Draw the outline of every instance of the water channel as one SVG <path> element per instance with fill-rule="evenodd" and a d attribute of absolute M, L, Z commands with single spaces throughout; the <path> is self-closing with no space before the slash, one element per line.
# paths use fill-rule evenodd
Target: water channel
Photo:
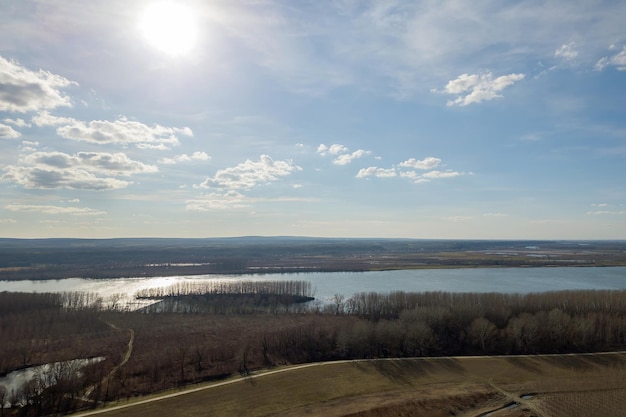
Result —
<path fill-rule="evenodd" d="M 104 356 L 86 359 L 77 359 L 69 361 L 52 363 L 18 370 L 11 372 L 0 378 L 0 387 L 4 387 L 6 394 L 4 407 L 9 407 L 9 399 L 15 395 L 26 384 L 30 381 L 36 378 L 45 378 L 49 384 L 56 384 L 55 375 L 70 372 L 78 375 L 82 367 L 105 360 Z"/>
<path fill-rule="evenodd" d="M 452 292 L 481 292 L 524 293 L 566 290 L 609 290 L 626 289 L 626 267 L 540 267 L 538 268 L 489 268 L 433 269 L 357 272 L 299 273 L 271 274 L 175 276 L 167 277 L 101 279 L 71 278 L 58 280 L 36 281 L 0 281 L 0 291 L 41 292 L 62 292 L 81 291 L 98 293 L 107 303 L 112 299 L 117 303 L 133 306 L 135 292 L 149 288 L 164 287 L 183 282 L 204 282 L 208 280 L 231 281 L 245 280 L 258 281 L 309 281 L 314 291 L 314 295 L 318 300 L 326 301 L 336 294 L 341 294 L 347 297 L 359 292 L 388 292 L 392 291 L 423 292 L 437 291 Z"/>

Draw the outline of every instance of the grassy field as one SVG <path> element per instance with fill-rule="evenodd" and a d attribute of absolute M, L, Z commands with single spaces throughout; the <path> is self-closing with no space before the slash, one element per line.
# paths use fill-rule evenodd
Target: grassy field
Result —
<path fill-rule="evenodd" d="M 100 415 L 133 417 L 163 415 L 172 416 L 347 416 L 355 417 L 420 416 L 478 416 L 497 410 L 492 417 L 548 416 L 623 416 L 626 408 L 626 354 L 619 354 L 557 355 L 518 357 L 433 358 L 329 363 L 265 375 L 259 374 L 217 387 L 195 386 L 195 392 L 133 406 L 132 402 L 109 405 L 132 405 L 122 409 L 113 409 Z"/>

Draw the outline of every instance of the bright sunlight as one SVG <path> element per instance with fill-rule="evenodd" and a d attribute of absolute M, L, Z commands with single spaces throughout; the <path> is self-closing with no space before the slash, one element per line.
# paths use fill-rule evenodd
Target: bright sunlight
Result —
<path fill-rule="evenodd" d="M 142 34 L 149 44 L 162 52 L 172 56 L 178 56 L 183 55 L 191 51 L 195 45 L 197 36 L 197 24 L 191 10 L 187 6 L 172 2 L 159 2 L 152 5 L 145 9 L 140 18 L 139 27 Z"/>

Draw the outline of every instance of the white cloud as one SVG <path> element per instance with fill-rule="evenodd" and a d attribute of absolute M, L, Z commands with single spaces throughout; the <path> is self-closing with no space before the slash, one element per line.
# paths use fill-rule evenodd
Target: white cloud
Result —
<path fill-rule="evenodd" d="M 317 151 L 320 155 L 325 156 L 326 154 L 335 155 L 342 153 L 346 153 L 349 152 L 349 148 L 343 145 L 339 144 L 334 144 L 329 147 L 328 146 L 324 144 L 320 144 L 317 149 Z"/>
<path fill-rule="evenodd" d="M 346 152 L 349 152 L 349 150 L 346 146 L 339 144 L 332 144 L 328 150 L 328 151 L 331 155 L 335 155 Z"/>
<path fill-rule="evenodd" d="M 484 213 L 483 216 L 486 217 L 507 217 L 510 215 L 503 213 Z"/>
<path fill-rule="evenodd" d="M 20 144 L 19 149 L 23 152 L 34 152 L 36 151 L 38 146 L 39 146 L 39 142 L 27 141 L 22 141 L 21 146 Z"/>
<path fill-rule="evenodd" d="M 186 162 L 191 161 L 191 159 L 188 155 L 184 154 L 180 155 L 178 155 L 171 158 L 163 158 L 158 161 L 158 163 L 166 165 L 172 165 L 176 164 L 180 162 Z"/>
<path fill-rule="evenodd" d="M 400 172 L 399 176 L 403 178 L 407 178 L 411 180 L 416 184 L 420 184 L 430 182 L 430 179 L 424 177 L 418 173 L 414 171 L 402 171 L 404 172 Z"/>
<path fill-rule="evenodd" d="M 64 207 L 48 205 L 36 205 L 14 204 L 10 204 L 4 207 L 8 210 L 18 212 L 33 212 L 45 214 L 60 215 L 89 216 L 99 216 L 106 215 L 107 212 L 89 208 L 69 207 Z"/>
<path fill-rule="evenodd" d="M 13 139 L 18 138 L 21 136 L 20 132 L 19 132 L 15 130 L 10 126 L 0 123 L 0 139 Z"/>
<path fill-rule="evenodd" d="M 411 179 L 415 183 L 417 184 L 429 182 L 432 180 L 441 179 L 452 178 L 464 175 L 466 174 L 454 171 L 439 171 L 435 170 L 424 173 L 420 173 L 413 171 L 404 171 L 400 173 L 400 177 Z"/>
<path fill-rule="evenodd" d="M 555 52 L 555 57 L 561 58 L 567 61 L 570 61 L 574 59 L 578 56 L 578 52 L 575 48 L 575 42 L 571 42 L 567 44 L 564 44 L 558 48 Z"/>
<path fill-rule="evenodd" d="M 427 172 L 421 175 L 424 178 L 428 179 L 432 179 L 451 178 L 463 175 L 462 173 L 454 171 L 438 171 L 437 170 L 433 171 Z"/>
<path fill-rule="evenodd" d="M 42 111 L 35 115 L 31 119 L 32 123 L 39 127 L 44 126 L 54 126 L 70 124 L 77 122 L 74 118 L 68 117 L 63 117 L 55 116 L 51 114 L 47 111 Z"/>
<path fill-rule="evenodd" d="M 441 165 L 442 160 L 435 157 L 428 157 L 421 160 L 411 158 L 397 165 L 390 168 L 371 167 L 360 169 L 356 175 L 357 178 L 366 178 L 370 177 L 385 178 L 392 178 L 397 177 L 402 178 L 406 178 L 417 184 L 428 182 L 432 180 L 458 177 L 466 174 L 452 170 L 444 171 L 434 170 L 422 173 L 412 170 L 413 169 L 428 170 Z M 410 167 L 410 170 L 405 169 Z"/>
<path fill-rule="evenodd" d="M 438 158 L 432 157 L 428 157 L 422 160 L 416 160 L 415 158 L 411 158 L 399 164 L 400 167 L 420 169 L 425 170 L 434 168 L 440 165 L 442 161 Z"/>
<path fill-rule="evenodd" d="M 237 166 L 218 170 L 214 176 L 208 178 L 196 187 L 205 188 L 217 188 L 233 190 L 241 189 L 248 190 L 258 185 L 269 183 L 275 181 L 280 177 L 289 175 L 294 171 L 302 169 L 290 160 L 284 161 L 275 161 L 267 155 L 261 155 L 258 161 L 247 160 Z"/>
<path fill-rule="evenodd" d="M 47 71 L 40 70 L 36 72 L 19 65 L 17 62 L 8 60 L 0 56 L 0 111 L 16 112 L 21 113 L 46 109 L 52 109 L 63 106 L 71 106 L 71 99 L 61 92 L 61 88 L 76 84 L 59 75 L 53 74 Z"/>
<path fill-rule="evenodd" d="M 31 124 L 20 118 L 15 119 L 5 118 L 3 121 L 6 123 L 13 125 L 17 127 L 29 127 L 32 125 Z"/>
<path fill-rule="evenodd" d="M 163 158 L 158 162 L 162 164 L 166 164 L 170 165 L 182 162 L 201 161 L 207 161 L 211 159 L 211 158 L 207 153 L 203 152 L 195 152 L 191 155 L 183 154 L 177 155 L 172 158 Z"/>
<path fill-rule="evenodd" d="M 118 189 L 127 187 L 130 183 L 126 181 L 115 178 L 120 176 L 125 177 L 143 173 L 153 173 L 158 171 L 157 167 L 145 164 L 141 162 L 129 159 L 124 153 L 109 153 L 81 152 L 71 155 L 60 152 L 36 152 L 20 158 L 17 165 L 10 165 L 4 169 L 5 173 L 0 179 L 6 182 L 12 182 L 28 188 L 60 188 L 97 190 Z"/>
<path fill-rule="evenodd" d="M 362 150 L 358 150 L 356 151 L 351 153 L 340 155 L 333 161 L 334 164 L 343 166 L 348 164 L 352 162 L 353 160 L 358 159 L 364 156 L 371 154 L 371 152 L 369 151 Z"/>
<path fill-rule="evenodd" d="M 204 161 L 210 160 L 211 158 L 207 153 L 199 151 L 195 151 L 191 156 L 192 161 L 193 160 Z"/>
<path fill-rule="evenodd" d="M 353 160 L 358 159 L 371 154 L 371 151 L 368 151 L 360 149 L 350 153 L 349 148 L 343 145 L 339 144 L 334 144 L 330 146 L 330 147 L 324 144 L 320 144 L 317 149 L 317 151 L 321 156 L 332 155 L 337 155 L 337 157 L 333 160 L 333 164 L 341 166 L 345 165 L 350 164 Z"/>
<path fill-rule="evenodd" d="M 177 135 L 193 136 L 191 129 L 187 127 L 181 128 L 167 127 L 156 124 L 151 126 L 122 117 L 114 121 L 96 120 L 86 122 L 67 117 L 57 117 L 46 112 L 42 112 L 31 120 L 38 126 L 59 126 L 56 131 L 59 136 L 73 140 L 101 144 L 116 144 L 121 145 L 134 144 L 141 148 L 146 148 L 164 150 L 170 146 L 180 144 Z"/>
<path fill-rule="evenodd" d="M 387 178 L 396 177 L 398 172 L 393 168 L 387 169 L 376 167 L 369 167 L 367 168 L 360 169 L 356 176 L 358 178 L 364 178 L 372 176 L 382 178 Z"/>
<path fill-rule="evenodd" d="M 447 106 L 452 106 L 456 105 L 463 106 L 503 97 L 499 93 L 506 88 L 523 79 L 526 75 L 513 73 L 506 75 L 500 76 L 494 79 L 492 73 L 490 72 L 483 74 L 462 74 L 457 79 L 449 81 L 444 88 L 443 93 L 451 95 L 459 95 L 456 99 L 447 101 Z M 434 92 L 440 92 L 437 90 L 431 90 Z"/>
<path fill-rule="evenodd" d="M 171 149 L 171 147 L 164 144 L 165 143 L 155 144 L 140 143 L 135 146 L 139 149 L 146 150 L 153 150 L 166 151 Z"/>
<path fill-rule="evenodd" d="M 626 46 L 624 46 L 621 51 L 611 56 L 606 56 L 598 60 L 593 69 L 600 71 L 604 69 L 609 66 L 614 66 L 620 71 L 626 71 Z"/>
<path fill-rule="evenodd" d="M 14 224 L 18 222 L 14 219 L 8 218 L 4 218 L 0 219 L 0 224 Z"/>

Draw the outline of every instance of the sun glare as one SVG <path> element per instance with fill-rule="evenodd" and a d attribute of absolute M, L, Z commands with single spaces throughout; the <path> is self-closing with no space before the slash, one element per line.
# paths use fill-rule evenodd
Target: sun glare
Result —
<path fill-rule="evenodd" d="M 142 34 L 149 44 L 162 52 L 172 56 L 178 56 L 183 55 L 191 51 L 195 45 L 197 36 L 197 25 L 192 10 L 185 6 L 174 2 L 159 2 L 152 5 L 145 9 L 140 18 L 139 27 Z"/>

